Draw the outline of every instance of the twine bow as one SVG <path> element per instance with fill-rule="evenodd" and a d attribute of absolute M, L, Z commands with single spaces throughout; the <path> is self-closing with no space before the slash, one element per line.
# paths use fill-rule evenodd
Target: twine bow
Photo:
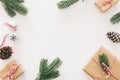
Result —
<path fill-rule="evenodd" d="M 112 0 L 106 0 L 102 3 L 103 4 L 99 6 L 101 7 L 102 6 L 107 6 L 105 5 L 110 4 L 112 7 Z"/>
<path fill-rule="evenodd" d="M 13 64 L 14 65 L 10 67 L 9 72 L 3 79 L 4 80 L 6 79 L 4 78 L 8 78 L 8 80 L 14 80 L 14 78 L 13 77 L 16 72 L 20 66 L 21 65 Z"/>
<path fill-rule="evenodd" d="M 99 79 L 105 75 L 105 73 L 106 71 L 107 76 L 105 76 L 105 78 L 109 78 L 111 76 L 115 78 L 116 80 L 120 80 L 120 78 L 118 78 L 115 74 L 114 70 L 113 70 L 104 63 L 102 63 L 103 67 L 104 67 L 105 72 L 102 72 L 96 79 L 93 80 L 101 80 Z M 92 59 L 100 68 L 100 64 L 93 58 Z M 112 64 L 114 62 L 116 58 L 113 58 Z M 111 65 L 111 64 L 110 63 L 110 65 Z"/>
<path fill-rule="evenodd" d="M 101 64 L 104 66 L 104 69 L 107 74 L 108 75 L 104 77 L 107 78 L 112 75 L 114 75 L 114 71 L 104 63 Z"/>

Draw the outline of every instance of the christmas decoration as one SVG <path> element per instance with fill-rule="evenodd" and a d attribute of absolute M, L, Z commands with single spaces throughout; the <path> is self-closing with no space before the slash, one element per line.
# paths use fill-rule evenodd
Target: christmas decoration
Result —
<path fill-rule="evenodd" d="M 23 74 L 24 71 L 22 65 L 20 64 L 15 60 L 14 60 L 8 64 L 1 70 L 0 71 L 0 78 L 3 80 L 14 80 L 22 74 Z"/>
<path fill-rule="evenodd" d="M 57 6 L 58 6 L 59 9 L 62 9 L 67 8 L 75 3 L 79 1 L 80 0 L 66 0 L 58 2 Z"/>
<path fill-rule="evenodd" d="M 97 52 L 91 59 L 89 63 L 87 64 L 83 70 L 95 80 L 120 80 L 120 76 L 119 78 L 120 74 L 120 67 L 119 69 L 120 64 L 120 60 L 119 60 L 114 56 L 107 50 L 103 47 L 101 47 Z"/>
<path fill-rule="evenodd" d="M 17 40 L 17 35 L 14 33 L 13 32 L 10 36 L 10 40 L 15 41 Z"/>
<path fill-rule="evenodd" d="M 1 48 L 0 51 L 0 59 L 4 60 L 9 58 L 9 56 L 10 58 L 13 52 L 12 48 L 8 46 L 5 46 Z"/>
<path fill-rule="evenodd" d="M 5 43 L 8 36 L 9 36 L 10 40 L 14 41 L 18 38 L 17 37 L 15 33 L 13 33 L 10 35 L 11 34 L 6 34 L 3 38 L 3 39 L 0 45 L 0 59 L 4 60 L 10 58 L 13 52 L 12 47 L 7 46 L 3 46 Z M 15 31 L 18 29 L 16 28 L 17 26 L 15 22 L 11 22 L 9 23 L 5 23 L 6 26 L 12 28 L 14 32 Z"/>
<path fill-rule="evenodd" d="M 109 63 L 108 58 L 105 54 L 101 54 L 100 56 L 99 54 L 99 62 L 102 68 L 105 72 L 107 72 L 103 64 L 103 63 L 107 66 L 109 67 Z"/>
<path fill-rule="evenodd" d="M 106 11 L 116 3 L 119 1 L 117 0 L 98 0 L 95 4 L 101 12 L 105 12 Z"/>
<path fill-rule="evenodd" d="M 17 25 L 13 20 L 12 22 L 8 22 L 4 23 L 4 25 L 11 28 L 12 29 L 14 30 L 12 31 L 16 31 L 17 29 Z"/>
<path fill-rule="evenodd" d="M 115 16 L 114 14 L 110 20 L 112 24 L 119 23 L 120 21 L 120 12 L 116 13 Z"/>
<path fill-rule="evenodd" d="M 25 0 L 0 0 L 1 1 L 4 8 L 7 13 L 10 17 L 12 17 L 16 16 L 16 12 L 17 12 L 23 15 L 26 15 L 28 11 L 26 7 L 22 4 L 24 1 Z"/>
<path fill-rule="evenodd" d="M 36 79 L 34 80 L 51 80 L 58 77 L 59 75 L 60 77 L 59 71 L 56 69 L 59 68 L 59 67 L 62 63 L 62 61 L 58 58 L 56 58 L 52 63 L 48 65 L 48 60 L 46 59 L 42 59 L 40 63 L 40 66 L 38 75 Z"/>
<path fill-rule="evenodd" d="M 6 34 L 3 38 L 1 45 L 0 43 L 0 48 L 2 48 L 6 40 L 9 35 L 10 34 Z"/>
<path fill-rule="evenodd" d="M 119 43 L 120 41 L 120 34 L 115 32 L 109 32 L 106 34 L 109 39 L 113 42 L 115 43 Z"/>
<path fill-rule="evenodd" d="M 11 56 L 13 52 L 12 47 L 8 46 L 2 46 L 4 45 L 6 40 L 9 35 L 10 34 L 6 34 L 3 38 L 2 43 L 0 45 L 0 59 L 5 60 L 11 57 Z"/>

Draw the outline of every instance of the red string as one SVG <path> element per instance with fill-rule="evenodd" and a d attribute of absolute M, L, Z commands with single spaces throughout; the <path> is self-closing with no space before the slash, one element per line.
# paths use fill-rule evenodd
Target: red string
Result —
<path fill-rule="evenodd" d="M 108 4 L 112 5 L 112 0 L 105 0 L 105 2 L 102 2 L 104 3 L 100 6 L 106 6 Z"/>
<path fill-rule="evenodd" d="M 10 34 L 6 34 L 3 38 L 2 43 L 1 42 L 0 48 L 3 47 L 4 43 L 5 43 L 6 39 L 9 35 Z"/>
<path fill-rule="evenodd" d="M 120 80 L 120 78 L 118 78 L 115 74 L 115 73 L 111 68 L 106 65 L 107 64 L 102 63 L 102 66 L 103 64 L 105 71 L 106 69 L 107 76 L 104 77 L 111 76 L 113 76 L 115 79 Z M 95 79 L 96 80 L 101 80 L 99 79 L 103 76 L 104 72 L 103 73 L 99 75 L 100 76 Z M 100 64 L 93 58 L 92 59 L 100 68 Z M 115 57 L 114 57 L 112 62 L 116 61 L 115 60 Z"/>
<path fill-rule="evenodd" d="M 20 66 L 21 65 L 14 64 L 13 65 L 10 69 L 8 74 L 2 79 L 4 80 L 7 76 L 8 80 L 14 80 L 13 76 L 16 72 Z"/>
<path fill-rule="evenodd" d="M 104 63 L 102 63 L 103 66 L 105 70 L 108 75 L 113 75 L 114 73 L 114 71 Z"/>
<path fill-rule="evenodd" d="M 107 4 L 113 5 L 111 3 L 111 0 L 106 0 L 105 2 L 105 6 Z"/>
<path fill-rule="evenodd" d="M 13 26 L 9 23 L 5 23 L 4 25 L 11 28 L 15 31 L 17 30 L 17 27 L 15 26 Z"/>

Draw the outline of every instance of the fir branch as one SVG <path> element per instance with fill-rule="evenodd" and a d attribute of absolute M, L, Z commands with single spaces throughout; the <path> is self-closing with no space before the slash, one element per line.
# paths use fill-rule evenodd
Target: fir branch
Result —
<path fill-rule="evenodd" d="M 0 0 L 2 3 L 5 10 L 8 14 L 11 18 L 12 17 L 16 16 L 16 12 L 17 12 L 23 15 L 26 15 L 28 11 L 26 7 L 22 4 L 24 1 L 25 0 Z"/>
<path fill-rule="evenodd" d="M 48 64 L 48 60 L 46 59 L 42 59 L 40 63 L 40 66 L 38 75 L 36 79 L 34 80 L 51 80 L 58 77 L 59 75 L 60 77 L 59 71 L 56 69 L 59 68 L 62 63 L 62 61 L 58 58 L 57 58 L 50 64 Z"/>
<path fill-rule="evenodd" d="M 112 24 L 119 23 L 120 21 L 120 12 L 116 13 L 115 16 L 114 14 L 110 20 Z"/>
<path fill-rule="evenodd" d="M 99 62 L 101 66 L 103 71 L 105 71 L 104 68 L 105 67 L 101 64 L 103 63 L 107 65 L 109 68 L 109 63 L 108 58 L 104 53 L 100 55 L 99 56 Z"/>
<path fill-rule="evenodd" d="M 59 9 L 62 9 L 67 8 L 72 5 L 79 1 L 80 0 L 67 0 L 63 1 L 58 2 L 58 4 L 57 5 Z"/>
<path fill-rule="evenodd" d="M 16 14 L 16 12 L 6 5 L 5 4 L 4 2 L 3 4 L 4 8 L 7 13 L 10 17 L 14 17 Z"/>

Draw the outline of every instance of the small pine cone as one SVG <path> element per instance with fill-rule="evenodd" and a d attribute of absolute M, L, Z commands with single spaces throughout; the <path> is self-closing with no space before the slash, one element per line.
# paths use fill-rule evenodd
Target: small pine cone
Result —
<path fill-rule="evenodd" d="M 0 51 L 0 59 L 4 60 L 10 58 L 13 52 L 12 48 L 8 46 L 5 46 L 1 48 Z"/>
<path fill-rule="evenodd" d="M 118 43 L 120 42 L 120 34 L 115 32 L 109 32 L 106 34 L 109 39 L 113 42 Z"/>

